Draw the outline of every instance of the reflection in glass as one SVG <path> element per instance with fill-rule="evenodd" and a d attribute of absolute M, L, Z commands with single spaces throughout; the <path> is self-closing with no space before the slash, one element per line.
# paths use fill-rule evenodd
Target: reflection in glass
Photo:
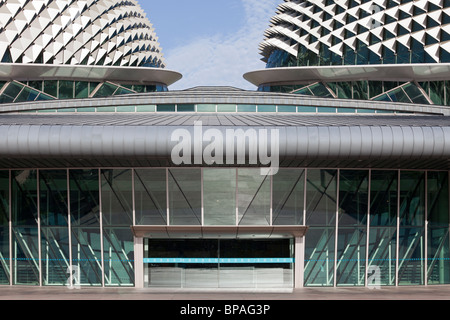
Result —
<path fill-rule="evenodd" d="M 10 271 L 9 260 L 10 253 L 9 244 L 9 171 L 0 171 L 0 284 L 9 284 Z"/>
<path fill-rule="evenodd" d="M 449 189 L 448 172 L 428 172 L 427 187 L 428 213 L 427 217 L 428 221 L 428 268 L 427 272 L 428 278 L 428 284 L 450 284 L 450 265 L 448 261 L 450 257 L 449 238 Z"/>
<path fill-rule="evenodd" d="M 306 205 L 306 225 L 314 226 L 319 225 L 333 225 L 336 217 L 337 181 L 337 170 L 318 170 L 313 169 L 308 170 L 307 179 L 307 187 L 306 196 L 307 200 Z"/>
<path fill-rule="evenodd" d="M 295 169 L 280 169 L 278 173 L 273 178 L 273 225 L 303 225 L 304 197 L 305 170 Z"/>
<path fill-rule="evenodd" d="M 204 185 L 204 225 L 236 225 L 236 169 L 219 169 L 205 168 L 203 173 Z"/>
<path fill-rule="evenodd" d="M 304 286 L 334 286 L 334 271 L 335 249 L 335 227 L 310 227 L 305 241 L 305 245 Z"/>
<path fill-rule="evenodd" d="M 133 286 L 135 277 L 134 272 L 134 237 L 129 227 L 121 227 L 110 228 L 108 227 L 103 229 L 103 242 L 104 252 L 103 256 L 104 260 L 105 286 Z"/>
<path fill-rule="evenodd" d="M 39 271 L 38 232 L 37 179 L 37 172 L 33 170 L 26 170 L 22 171 L 12 171 L 12 197 L 13 201 L 11 204 L 13 240 L 12 246 L 13 250 L 12 254 L 13 258 L 13 284 L 34 285 L 39 284 Z"/>
<path fill-rule="evenodd" d="M 270 225 L 270 205 L 271 177 L 267 175 L 260 175 L 260 169 L 238 169 L 238 225 Z"/>
<path fill-rule="evenodd" d="M 167 219 L 166 172 L 165 169 L 140 169 L 135 171 L 135 195 L 136 217 L 136 225 L 167 225 Z"/>
<path fill-rule="evenodd" d="M 102 213 L 103 225 L 128 226 L 133 225 L 132 184 L 132 170 L 127 170 L 118 169 L 116 170 L 101 170 L 101 179 Z"/>
<path fill-rule="evenodd" d="M 400 216 L 399 243 L 399 261 L 398 280 L 400 285 L 418 285 L 424 284 L 424 243 L 425 205 L 425 172 L 416 171 L 401 171 L 399 218 Z"/>
<path fill-rule="evenodd" d="M 201 169 L 169 169 L 168 174 L 169 182 L 169 201 L 170 225 L 201 225 Z"/>

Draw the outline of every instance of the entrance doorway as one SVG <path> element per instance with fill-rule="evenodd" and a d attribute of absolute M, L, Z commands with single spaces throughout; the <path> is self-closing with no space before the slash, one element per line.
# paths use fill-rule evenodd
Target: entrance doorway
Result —
<path fill-rule="evenodd" d="M 294 251 L 295 244 L 293 239 L 250 240 L 246 239 L 203 239 L 199 240 L 175 239 L 144 239 L 144 286 L 150 288 L 159 287 L 182 288 L 294 288 Z"/>

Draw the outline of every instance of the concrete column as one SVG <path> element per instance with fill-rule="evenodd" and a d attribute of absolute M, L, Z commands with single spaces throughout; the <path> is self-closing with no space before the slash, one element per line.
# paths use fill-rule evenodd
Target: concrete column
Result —
<path fill-rule="evenodd" d="M 295 254 L 294 275 L 294 287 L 295 289 L 299 288 L 303 288 L 304 276 L 304 237 L 296 237 L 295 240 Z"/>
<path fill-rule="evenodd" d="M 135 279 L 135 288 L 141 289 L 144 288 L 144 265 L 143 261 L 144 257 L 144 242 L 142 237 L 135 237 L 134 240 L 134 257 Z"/>

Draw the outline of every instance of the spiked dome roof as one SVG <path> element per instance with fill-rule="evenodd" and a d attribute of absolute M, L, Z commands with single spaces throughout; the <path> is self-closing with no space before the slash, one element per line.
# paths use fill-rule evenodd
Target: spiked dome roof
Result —
<path fill-rule="evenodd" d="M 270 59 L 276 50 L 280 50 L 300 60 L 306 60 L 308 54 L 323 57 L 315 63 L 310 58 L 308 65 L 339 64 L 354 64 L 405 63 L 419 63 L 450 62 L 450 1 L 446 0 L 336 0 L 285 0 L 278 8 L 277 14 L 271 19 L 271 25 L 265 32 L 266 39 L 261 43 L 260 47 L 263 60 L 270 63 Z M 405 61 L 393 60 L 396 55 L 405 57 Z M 299 61 L 297 65 L 307 65 L 305 61 Z M 410 58 L 408 51 L 414 51 Z"/>
<path fill-rule="evenodd" d="M 12 63 L 16 70 L 20 64 L 21 74 L 26 65 L 37 64 L 44 66 L 67 66 L 104 67 L 132 67 L 165 68 L 165 63 L 158 40 L 152 25 L 139 5 L 135 0 L 120 1 L 116 0 L 35 0 L 31 1 L 23 0 L 0 0 L 0 58 L 2 62 L 0 70 L 7 64 L 10 71 Z M 31 71 L 34 78 L 38 76 Z M 5 72 L 1 72 L 3 78 Z M 109 72 L 99 72 L 104 74 Z"/>

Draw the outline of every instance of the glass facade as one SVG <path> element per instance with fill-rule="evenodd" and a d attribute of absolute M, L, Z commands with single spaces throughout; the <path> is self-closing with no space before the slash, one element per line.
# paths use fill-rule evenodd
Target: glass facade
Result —
<path fill-rule="evenodd" d="M 0 82 L 0 104 L 5 103 L 15 103 L 33 101 L 40 101 L 62 99 L 70 99 L 93 98 L 106 97 L 136 93 L 157 92 L 163 92 L 168 91 L 167 86 L 162 84 L 148 85 L 123 85 L 110 82 L 98 82 L 76 81 L 58 80 L 30 81 L 20 82 L 15 80 L 8 82 Z"/>
<path fill-rule="evenodd" d="M 376 267 L 380 272 L 380 284 L 384 286 L 439 284 L 450 284 L 449 189 L 449 171 L 319 169 L 283 168 L 274 176 L 263 176 L 258 168 L 166 168 L 122 169 L 19 170 L 0 170 L 0 284 L 58 286 L 67 285 L 69 268 L 77 267 L 79 284 L 85 286 L 135 286 L 134 236 L 130 226 L 270 226 L 305 225 L 309 227 L 305 240 L 304 286 L 365 286 L 368 282 L 368 272 Z M 222 279 L 226 279 L 226 272 L 253 275 L 285 271 L 277 274 L 283 286 L 292 283 L 292 262 L 260 264 L 259 258 L 292 258 L 292 243 L 288 242 L 279 253 L 267 256 L 259 246 L 270 248 L 271 244 L 246 243 L 250 249 L 233 251 L 240 244 L 223 242 L 221 246 L 223 255 L 217 256 L 217 250 L 206 245 L 219 246 L 218 240 L 204 242 L 205 252 L 193 250 L 166 256 L 156 249 L 157 255 L 150 255 L 148 247 L 159 244 L 147 242 L 147 258 L 192 258 L 211 259 L 252 258 L 250 265 L 226 261 L 206 261 L 181 268 L 174 259 L 162 264 L 165 269 L 168 265 L 175 272 L 190 272 L 194 275 L 206 270 L 214 277 L 223 272 Z M 145 273 L 162 272 L 161 263 L 148 262 Z M 190 280 L 183 278 L 187 287 Z"/>

